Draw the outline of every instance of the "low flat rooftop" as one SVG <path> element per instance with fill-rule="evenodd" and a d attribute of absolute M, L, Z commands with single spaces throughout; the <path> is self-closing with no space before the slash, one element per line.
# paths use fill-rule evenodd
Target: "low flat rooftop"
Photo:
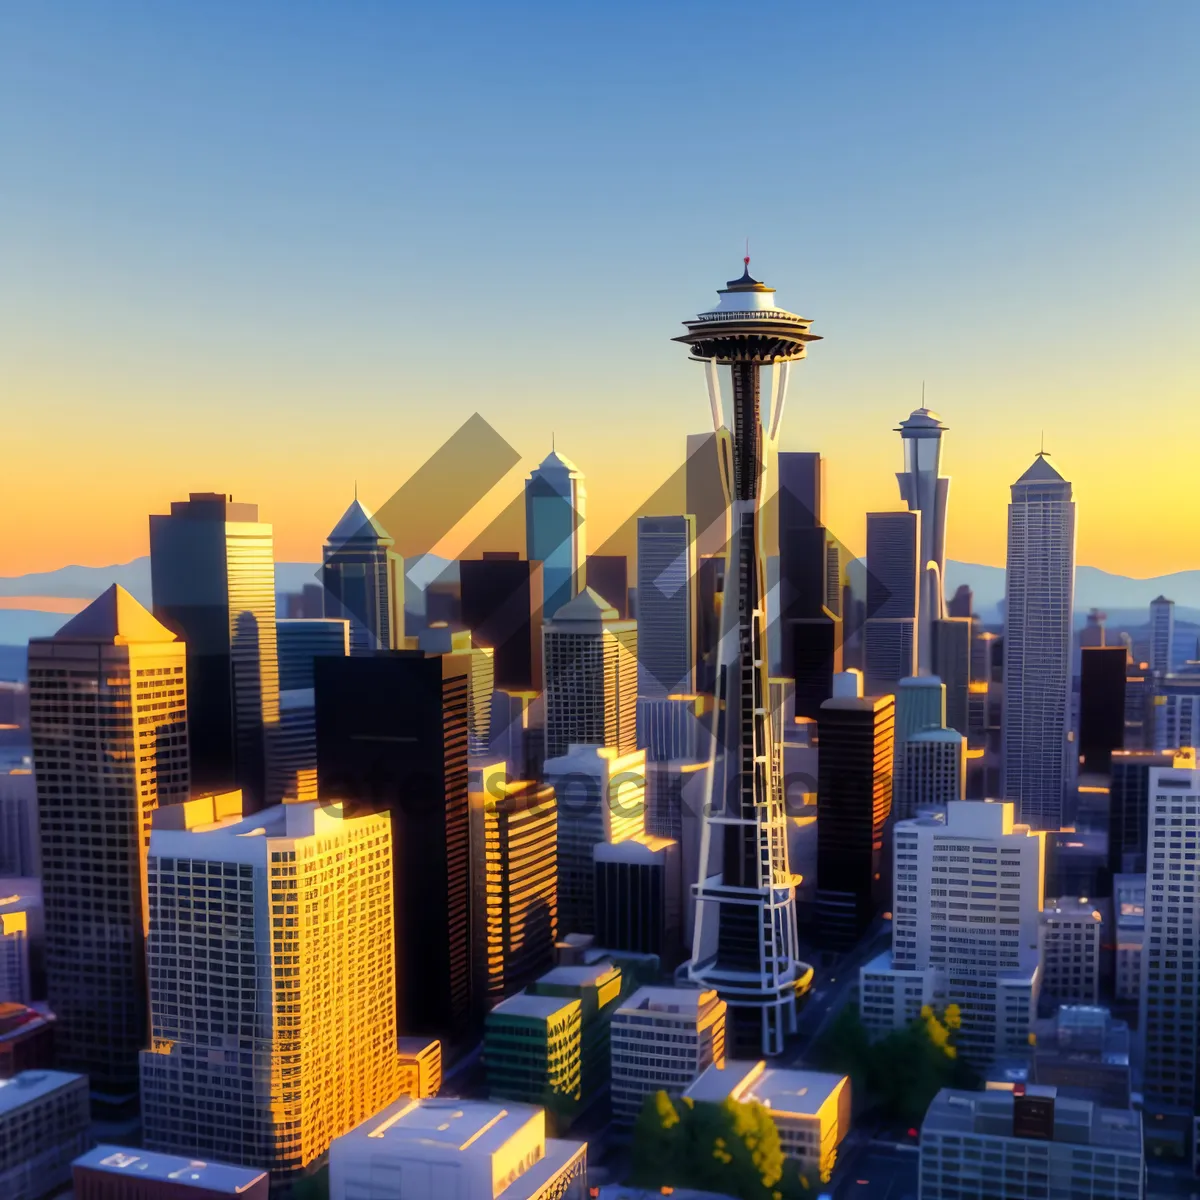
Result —
<path fill-rule="evenodd" d="M 640 988 L 625 1000 L 617 1011 L 623 1013 L 652 1011 L 696 1015 L 700 1010 L 702 1001 L 710 1003 L 717 999 L 715 991 L 686 987 L 666 987 L 646 986 Z"/>
<path fill-rule="evenodd" d="M 542 1019 L 549 1019 L 574 1005 L 578 1007 L 580 1003 L 578 999 L 559 996 L 518 993 L 496 1005 L 491 1011 L 495 1014 L 506 1016 Z"/>
<path fill-rule="evenodd" d="M 595 986 L 605 979 L 614 971 L 620 970 L 612 962 L 606 961 L 593 964 L 574 966 L 556 966 L 536 979 L 537 984 L 574 987 Z"/>
<path fill-rule="evenodd" d="M 260 1169 L 194 1160 L 186 1157 L 101 1144 L 75 1160 L 73 1165 L 123 1177 L 141 1178 L 235 1196 L 241 1195 L 267 1174 Z"/>
<path fill-rule="evenodd" d="M 46 1096 L 79 1081 L 87 1082 L 86 1076 L 53 1070 L 26 1070 L 7 1080 L 0 1080 L 0 1114 L 7 1113 Z"/>
<path fill-rule="evenodd" d="M 844 1076 L 832 1073 L 762 1066 L 759 1061 L 727 1060 L 723 1067 L 709 1066 L 686 1091 L 685 1095 L 696 1101 L 718 1103 L 730 1098 L 742 1101 L 756 1101 L 772 1111 L 814 1117 L 845 1080 Z"/>
<path fill-rule="evenodd" d="M 533 1119 L 544 1119 L 542 1110 L 532 1105 L 451 1098 L 429 1098 L 417 1100 L 402 1096 L 370 1119 L 335 1141 L 335 1144 L 364 1139 L 383 1139 L 392 1146 L 409 1143 L 435 1153 L 491 1155 L 497 1152 Z"/>

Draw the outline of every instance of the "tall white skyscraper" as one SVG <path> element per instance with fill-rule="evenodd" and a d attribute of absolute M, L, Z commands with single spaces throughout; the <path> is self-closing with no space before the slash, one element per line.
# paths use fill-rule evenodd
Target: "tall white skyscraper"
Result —
<path fill-rule="evenodd" d="M 1067 741 L 1071 677 L 1072 620 L 1076 529 L 1071 485 L 1050 464 L 1042 451 L 1013 486 L 1008 515 L 1001 787 L 1005 798 L 1015 801 L 1020 819 L 1035 829 L 1052 830 L 1060 828 L 1067 775 Z"/>
<path fill-rule="evenodd" d="M 977 1064 L 1026 1049 L 1040 989 L 1040 916 L 1043 898 L 1044 836 L 1014 822 L 1014 805 L 995 801 L 962 801 L 949 804 L 945 813 L 899 822 L 894 829 L 893 949 L 867 964 L 860 972 L 860 1006 L 864 1025 L 880 1033 L 916 1018 L 923 1003 L 958 1004 L 963 1014 L 957 1041 L 962 1056 Z"/>
<path fill-rule="evenodd" d="M 543 563 L 543 618 L 553 617 L 561 606 L 577 594 L 586 584 L 586 490 L 583 473 L 570 461 L 553 450 L 526 480 L 525 489 L 527 560 Z"/>
<path fill-rule="evenodd" d="M 1200 901 L 1200 770 L 1155 768 L 1150 771 L 1147 846 L 1147 876 L 1139 1028 L 1142 1041 L 1143 1085 L 1146 1107 L 1154 1111 L 1191 1113 L 1200 1101 L 1198 1061 L 1200 1051 Z"/>
<path fill-rule="evenodd" d="M 1171 657 L 1175 622 L 1174 601 L 1160 595 L 1150 603 L 1150 630 L 1151 634 L 1150 657 L 1150 668 L 1153 673 L 1160 676 L 1168 674 L 1172 669 Z"/>
<path fill-rule="evenodd" d="M 897 474 L 901 497 L 911 511 L 920 512 L 918 560 L 919 594 L 916 654 L 919 674 L 927 674 L 933 670 L 932 623 L 945 616 L 945 547 L 946 515 L 950 478 L 939 474 L 942 435 L 948 429 L 932 411 L 922 407 L 913 412 L 895 431 L 901 433 L 904 450 L 904 471 Z"/>
<path fill-rule="evenodd" d="M 546 758 L 563 755 L 571 744 L 605 746 L 624 752 L 636 749 L 638 622 L 619 619 L 616 611 L 590 588 L 585 588 L 543 625 L 543 655 Z"/>
<path fill-rule="evenodd" d="M 662 697 L 693 692 L 695 676 L 696 619 L 696 569 L 695 520 L 693 516 L 639 516 L 637 530 L 638 691 L 641 697 Z"/>
<path fill-rule="evenodd" d="M 298 1179 L 328 1149 L 332 1139 L 347 1132 L 394 1099 L 400 1087 L 393 946 L 392 841 L 388 814 L 346 818 L 338 804 L 301 803 L 277 806 L 243 819 L 239 793 L 195 799 L 158 812 L 151 837 L 148 867 L 150 927 L 148 947 L 152 1047 L 141 1055 L 143 1132 L 147 1148 L 269 1168 L 275 1183 Z"/>
<path fill-rule="evenodd" d="M 59 1063 L 88 1074 L 94 1095 L 117 1104 L 137 1099 L 139 1054 L 145 1045 L 147 1025 L 145 967 L 145 857 L 154 810 L 186 800 L 189 786 L 185 646 L 123 589 L 115 584 L 51 637 L 29 642 L 31 734 L 41 832 L 46 975 L 49 1001 L 56 1016 L 56 1047 Z"/>

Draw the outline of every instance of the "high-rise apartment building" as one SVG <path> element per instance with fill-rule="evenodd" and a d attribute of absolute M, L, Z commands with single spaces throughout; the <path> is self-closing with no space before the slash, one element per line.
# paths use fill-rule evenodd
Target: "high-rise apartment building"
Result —
<path fill-rule="evenodd" d="M 1200 747 L 1200 673 L 1168 675 L 1156 682 L 1153 713 L 1153 744 L 1155 751 Z"/>
<path fill-rule="evenodd" d="M 821 706 L 819 723 L 816 917 L 826 942 L 833 947 L 849 947 L 865 930 L 881 908 L 883 897 L 883 832 L 892 808 L 895 704 L 892 695 L 863 697 L 861 674 L 851 670 L 836 677 L 834 696 Z"/>
<path fill-rule="evenodd" d="M 1152 673 L 1159 676 L 1165 676 L 1173 670 L 1172 652 L 1174 639 L 1175 609 L 1174 601 L 1160 595 L 1150 603 L 1150 650 L 1149 665 Z"/>
<path fill-rule="evenodd" d="M 622 755 L 613 749 L 591 745 L 571 745 L 565 754 L 546 760 L 543 770 L 544 782 L 553 788 L 558 801 L 557 850 L 558 892 L 558 928 L 560 934 L 595 932 L 593 848 L 600 842 L 616 843 L 645 833 L 646 752 L 637 750 Z"/>
<path fill-rule="evenodd" d="M 559 608 L 553 618 L 543 624 L 543 654 L 546 758 L 561 756 L 571 744 L 588 744 L 612 748 L 626 754 L 637 746 L 636 713 L 638 666 L 638 627 L 635 621 L 623 621 L 591 588 L 586 588 Z"/>
<path fill-rule="evenodd" d="M 553 618 L 559 609 L 583 589 L 586 582 L 586 491 L 583 473 L 570 461 L 553 450 L 531 473 L 525 485 L 526 531 L 526 559 L 542 563 L 544 594 L 543 617 Z"/>
<path fill-rule="evenodd" d="M 1139 1028 L 1142 1045 L 1143 1089 L 1146 1108 L 1157 1113 L 1193 1113 L 1200 1102 L 1200 945 L 1200 769 L 1152 768 L 1148 782 L 1147 892 Z"/>
<path fill-rule="evenodd" d="M 614 1123 L 627 1126 L 634 1124 L 647 1097 L 661 1090 L 674 1097 L 681 1096 L 707 1068 L 725 1064 L 726 1006 L 715 991 L 690 988 L 642 987 L 620 1004 L 611 1016 L 611 1096 Z"/>
<path fill-rule="evenodd" d="M 1049 830 L 1060 828 L 1065 787 L 1070 685 L 1075 553 L 1075 510 L 1071 487 L 1040 452 L 1026 472 L 1012 485 L 1009 507 L 1005 613 L 1003 743 L 1001 784 L 1004 797 L 1015 801 L 1020 819 L 1036 829 Z"/>
<path fill-rule="evenodd" d="M 387 812 L 391 818 L 394 869 L 396 989 L 397 1018 L 402 1033 L 456 1038 L 466 1030 L 472 1011 L 468 774 L 469 660 L 458 654 L 427 655 L 417 651 L 395 651 L 364 657 L 318 659 L 315 667 L 319 794 L 344 800 L 349 815 Z"/>
<path fill-rule="evenodd" d="M 280 1185 L 303 1177 L 328 1149 L 332 1139 L 352 1129 L 396 1096 L 400 1083 L 392 941 L 392 835 L 387 815 L 352 817 L 335 804 L 283 804 L 243 819 L 237 794 L 199 799 L 159 812 L 151 838 L 148 868 L 150 927 L 148 942 L 151 1020 L 150 1048 L 142 1054 L 142 1110 L 145 1145 L 150 1149 L 264 1167 Z"/>
<path fill-rule="evenodd" d="M 41 874 L 38 832 L 38 807 L 34 776 L 30 765 L 9 766 L 0 762 L 0 877 L 37 877 Z"/>
<path fill-rule="evenodd" d="M 541 563 L 499 553 L 484 552 L 481 560 L 464 560 L 459 563 L 462 622 L 471 633 L 476 645 L 491 647 L 494 651 L 495 687 L 511 692 L 541 691 L 542 683 L 541 623 L 543 612 L 543 567 Z"/>
<path fill-rule="evenodd" d="M 1055 1087 L 1017 1084 L 1008 1089 L 969 1092 L 944 1089 L 933 1100 L 922 1123 L 920 1137 L 920 1195 L 923 1200 L 1030 1200 L 1034 1197 L 1104 1197 L 1108 1200 L 1142 1200 L 1146 1193 L 1141 1118 L 1134 1110 L 1103 1108 L 1090 1101 L 1064 1098 Z"/>
<path fill-rule="evenodd" d="M 695 685 L 696 589 L 695 520 L 692 516 L 639 516 L 637 525 L 638 695 L 646 698 L 692 693 Z"/>
<path fill-rule="evenodd" d="M 941 442 L 947 428 L 935 413 L 921 406 L 895 429 L 901 435 L 904 453 L 904 471 L 897 474 L 901 497 L 911 511 L 919 514 L 917 560 L 919 576 L 918 623 L 916 641 L 917 668 L 920 673 L 942 673 L 934 662 L 933 623 L 945 617 L 945 544 L 947 504 L 950 478 L 939 474 Z M 957 705 L 952 701 L 951 727 L 957 728 Z M 964 687 L 969 677 L 964 671 Z M 947 671 L 943 678 L 950 684 Z"/>
<path fill-rule="evenodd" d="M 860 1012 L 867 1028 L 879 1032 L 903 1026 L 917 1016 L 922 1004 L 958 1004 L 963 1020 L 957 1036 L 958 1054 L 978 1065 L 1026 1049 L 1041 985 L 1039 946 L 1045 854 L 1044 836 L 1015 821 L 1012 803 L 964 801 L 949 804 L 945 814 L 927 814 L 894 826 L 893 949 L 860 969 Z"/>
<path fill-rule="evenodd" d="M 278 719 L 278 675 L 272 526 L 259 521 L 258 506 L 213 493 L 192 493 L 187 501 L 172 502 L 170 515 L 150 516 L 151 572 L 154 616 L 186 643 L 188 731 L 192 786 L 202 791 L 241 787 L 249 810 L 280 799 L 284 783 L 274 775 L 271 751 Z"/>
<path fill-rule="evenodd" d="M 609 950 L 658 956 L 664 965 L 673 965 L 680 957 L 681 911 L 679 844 L 673 840 L 648 834 L 642 834 L 616 843 L 598 842 L 593 849 L 595 890 L 594 921 L 597 944 Z"/>
<path fill-rule="evenodd" d="M 867 570 L 864 636 L 864 665 L 865 689 L 868 696 L 893 692 L 900 679 L 917 674 L 917 627 L 920 592 L 919 552 L 921 541 L 921 514 L 917 512 L 879 512 L 867 514 Z"/>
<path fill-rule="evenodd" d="M 325 617 L 348 620 L 351 655 L 360 655 L 401 647 L 404 635 L 404 562 L 394 549 L 394 540 L 374 516 L 363 507 L 356 496 L 326 539 L 322 556 Z"/>
<path fill-rule="evenodd" d="M 965 737 L 969 734 L 969 712 L 971 681 L 971 650 L 973 626 L 971 618 L 943 617 L 928 623 L 931 637 L 931 660 L 933 673 L 942 681 L 946 689 L 946 726 L 957 731 Z"/>
<path fill-rule="evenodd" d="M 187 676 L 184 645 L 121 587 L 114 585 L 52 636 L 29 643 L 32 744 L 40 819 L 47 988 L 50 1004 L 58 1019 L 56 1033 L 58 1062 L 87 1075 L 96 1096 L 118 1105 L 135 1100 L 138 1083 L 137 1055 L 145 1046 L 148 1029 L 144 957 L 145 913 L 145 859 L 153 810 L 188 798 Z"/>

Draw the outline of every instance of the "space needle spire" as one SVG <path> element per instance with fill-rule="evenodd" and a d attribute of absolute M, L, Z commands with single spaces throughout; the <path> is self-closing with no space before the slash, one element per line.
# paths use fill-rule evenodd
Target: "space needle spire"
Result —
<path fill-rule="evenodd" d="M 701 864 L 711 863 L 710 848 L 719 847 L 720 872 L 700 880 L 696 887 L 696 924 L 688 976 L 700 986 L 715 988 L 729 1006 L 736 1053 L 773 1055 L 782 1052 L 785 1035 L 795 1030 L 795 991 L 803 967 L 798 961 L 794 877 L 788 865 L 786 818 L 782 798 L 772 787 L 773 758 L 768 683 L 765 559 L 762 532 L 765 464 L 779 432 L 790 364 L 805 357 L 808 342 L 819 339 L 810 332 L 810 321 L 777 306 L 774 289 L 750 276 L 748 252 L 742 276 L 718 291 L 718 306 L 684 322 L 686 333 L 678 337 L 705 366 L 722 474 L 730 515 L 716 689 L 717 721 L 709 775 L 712 791 L 703 826 Z M 761 389 L 763 367 L 771 367 L 769 425 L 764 426 Z M 727 414 L 722 401 L 722 374 L 729 381 L 732 405 Z"/>

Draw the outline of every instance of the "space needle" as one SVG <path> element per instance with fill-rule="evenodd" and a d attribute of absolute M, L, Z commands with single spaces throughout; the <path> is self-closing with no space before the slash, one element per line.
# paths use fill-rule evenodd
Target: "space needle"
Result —
<path fill-rule="evenodd" d="M 790 364 L 805 357 L 808 342 L 820 339 L 810 332 L 811 321 L 777 306 L 774 289 L 751 277 L 747 255 L 743 275 L 720 290 L 716 307 L 684 322 L 686 333 L 674 339 L 690 347 L 692 358 L 704 364 L 730 521 L 716 683 L 716 726 L 709 779 L 712 790 L 705 812 L 700 860 L 707 871 L 715 848 L 721 870 L 696 884 L 696 923 L 688 977 L 701 987 L 712 988 L 728 1003 L 736 1053 L 774 1055 L 783 1051 L 785 1035 L 796 1030 L 796 983 L 805 967 L 797 961 L 795 890 L 798 879 L 789 870 L 786 817 L 781 793 L 772 788 L 773 757 L 769 697 L 762 513 L 767 455 L 778 439 Z M 762 393 L 763 367 L 770 368 L 768 424 L 764 427 Z M 727 409 L 721 383 L 730 383 L 730 404 Z"/>

